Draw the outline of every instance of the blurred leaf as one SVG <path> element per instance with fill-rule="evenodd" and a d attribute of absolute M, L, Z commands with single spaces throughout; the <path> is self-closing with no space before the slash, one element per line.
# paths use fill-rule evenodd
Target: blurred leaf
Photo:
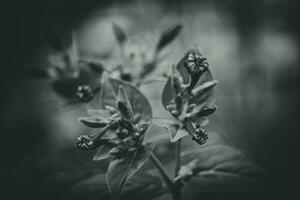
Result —
<path fill-rule="evenodd" d="M 182 158 L 183 162 L 187 162 L 193 159 L 198 159 L 196 170 L 197 176 L 194 177 L 186 183 L 186 187 L 197 189 L 201 193 L 207 193 L 245 191 L 249 191 L 259 189 L 264 186 L 264 181 L 266 177 L 266 173 L 265 170 L 258 166 L 240 151 L 229 146 L 224 144 L 222 145 L 209 145 L 205 146 L 184 153 Z"/>
<path fill-rule="evenodd" d="M 89 85 L 93 86 L 96 85 L 98 86 L 99 84 L 93 75 L 90 71 L 91 70 L 83 69 L 82 69 L 79 74 L 79 77 L 75 78 L 71 78 L 67 77 L 63 78 L 60 78 L 56 80 L 52 83 L 52 88 L 57 94 L 66 99 L 75 99 L 75 94 L 77 90 L 78 86 L 83 85 Z"/>
<path fill-rule="evenodd" d="M 104 68 L 103 64 L 94 62 L 86 61 L 80 61 L 80 63 L 82 63 L 88 66 L 92 72 L 93 72 L 99 75 L 102 75 L 105 68 Z"/>
<path fill-rule="evenodd" d="M 140 149 L 137 151 L 128 155 L 125 158 L 112 160 L 110 163 L 106 176 L 106 178 L 109 190 L 115 199 L 119 199 L 122 192 L 128 180 L 129 179 L 143 166 L 148 159 L 150 154 L 153 149 L 153 145 L 152 144 L 148 144 L 144 149 Z"/>
<path fill-rule="evenodd" d="M 162 34 L 160 38 L 156 48 L 156 52 L 162 51 L 161 50 L 175 39 L 179 34 L 183 26 L 181 25 L 177 25 L 169 29 L 162 33 Z"/>
<path fill-rule="evenodd" d="M 49 71 L 48 73 L 47 69 L 41 68 L 36 68 L 22 67 L 21 69 L 21 73 L 28 77 L 28 78 L 37 79 L 43 79 L 50 78 Z"/>
<path fill-rule="evenodd" d="M 146 63 L 143 67 L 143 69 L 140 75 L 140 78 L 144 79 L 146 75 L 154 71 L 156 67 L 157 64 L 156 61 L 152 61 L 154 62 Z"/>
<path fill-rule="evenodd" d="M 100 108 L 103 109 L 107 106 L 110 106 L 116 108 L 117 92 L 117 90 L 115 90 L 108 78 L 105 77 L 102 81 L 102 87 L 100 93 Z"/>
<path fill-rule="evenodd" d="M 161 185 L 161 182 L 159 178 L 144 172 L 138 172 L 135 176 L 130 179 L 127 184 L 122 195 L 122 200 L 137 200 L 142 199 L 149 200 L 155 197 L 159 196 L 165 192 Z M 105 181 L 105 174 L 97 174 L 79 183 L 73 187 L 69 194 L 67 199 L 78 200 L 112 200 L 111 194 L 108 192 L 107 185 Z"/>
<path fill-rule="evenodd" d="M 102 105 L 107 105 L 114 106 L 115 108 L 115 103 L 117 99 L 117 93 L 119 89 L 119 85 L 120 87 L 121 85 L 125 92 L 132 107 L 133 112 L 135 115 L 139 115 L 141 119 L 139 122 L 147 122 L 151 120 L 152 118 L 152 110 L 150 104 L 147 99 L 136 87 L 129 84 L 115 79 L 109 78 L 108 81 L 104 81 L 104 88 L 102 96 Z"/>
<path fill-rule="evenodd" d="M 116 24 L 112 24 L 113 32 L 116 38 L 116 39 L 121 46 L 122 44 L 123 46 L 124 42 L 126 42 L 127 38 L 125 31 L 119 26 Z"/>

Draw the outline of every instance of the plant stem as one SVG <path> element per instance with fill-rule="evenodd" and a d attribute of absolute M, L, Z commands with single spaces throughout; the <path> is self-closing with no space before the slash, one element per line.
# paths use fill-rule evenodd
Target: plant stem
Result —
<path fill-rule="evenodd" d="M 182 140 L 180 139 L 176 142 L 175 157 L 175 178 L 178 177 L 180 168 L 181 166 L 181 161 L 180 157 L 181 151 L 181 146 Z M 181 198 L 181 186 L 180 182 L 173 182 L 173 190 L 172 194 L 173 196 L 173 200 L 180 200 Z"/>
<path fill-rule="evenodd" d="M 181 151 L 181 139 L 180 139 L 176 142 L 175 157 L 175 177 L 177 177 L 180 169 L 181 163 L 180 155 Z"/>
<path fill-rule="evenodd" d="M 167 186 L 172 193 L 173 189 L 173 183 L 171 178 L 170 178 L 162 164 L 157 157 L 152 151 L 150 154 L 150 157 L 152 161 L 159 171 L 161 173 L 162 177 L 164 180 Z"/>

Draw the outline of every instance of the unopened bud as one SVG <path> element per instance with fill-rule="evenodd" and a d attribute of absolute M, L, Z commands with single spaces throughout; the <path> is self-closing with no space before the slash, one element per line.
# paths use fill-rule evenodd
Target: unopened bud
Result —
<path fill-rule="evenodd" d="M 85 150 L 88 150 L 93 149 L 94 145 L 94 143 L 92 139 L 87 135 L 82 135 L 76 139 L 75 144 L 78 148 Z"/>
<path fill-rule="evenodd" d="M 203 107 L 197 114 L 197 116 L 207 116 L 213 114 L 216 110 L 216 106 L 214 105 L 207 105 Z"/>
<path fill-rule="evenodd" d="M 197 74 L 205 72 L 208 68 L 209 65 L 206 58 L 202 56 L 202 55 L 195 52 L 191 52 L 188 56 L 188 57 L 184 65 L 190 74 Z"/>
<path fill-rule="evenodd" d="M 78 100 L 78 101 L 83 102 L 88 102 L 93 99 L 94 95 L 94 93 L 91 87 L 87 85 L 81 85 L 83 86 L 78 86 L 77 90 L 75 95 Z"/>

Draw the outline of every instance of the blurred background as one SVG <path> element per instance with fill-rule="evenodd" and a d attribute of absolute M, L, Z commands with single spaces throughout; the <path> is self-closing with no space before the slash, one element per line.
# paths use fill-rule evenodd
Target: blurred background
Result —
<path fill-rule="evenodd" d="M 5 23 L 2 32 L 4 41 L 1 46 L 3 59 L 0 75 L 1 94 L 0 103 L 1 110 L 0 119 L 2 144 L 1 145 L 0 192 L 8 199 L 23 199 L 23 195 L 38 198 L 59 199 L 62 193 L 84 177 L 105 169 L 102 164 L 91 162 L 92 155 L 74 148 L 74 139 L 84 131 L 76 118 L 86 114 L 87 105 L 68 105 L 64 98 L 71 92 L 56 84 L 57 74 L 51 72 L 51 67 L 66 69 L 71 77 L 79 76 L 80 80 L 69 81 L 70 89 L 79 82 L 88 80 L 91 75 L 72 67 L 72 58 L 66 57 L 66 52 L 70 52 L 74 46 L 72 40 L 76 32 L 78 56 L 83 59 L 101 62 L 110 67 L 118 63 L 118 49 L 111 27 L 112 22 L 119 25 L 128 33 L 130 46 L 128 52 L 152 52 L 161 32 L 176 24 L 184 25 L 182 32 L 166 52 L 166 58 L 160 66 L 165 68 L 178 62 L 186 50 L 197 47 L 206 56 L 215 79 L 219 81 L 216 92 L 218 111 L 211 118 L 209 129 L 221 133 L 236 147 L 240 149 L 270 173 L 268 196 L 279 199 L 297 194 L 299 171 L 299 125 L 300 76 L 299 59 L 300 29 L 298 25 L 299 13 L 299 2 L 295 0 L 254 0 L 250 1 L 230 0 L 194 0 L 177 1 L 163 0 L 107 1 L 103 0 L 93 1 L 72 1 L 68 0 L 36 1 L 31 0 L 17 3 L 9 3 L 4 15 Z M 159 97 L 160 87 L 156 86 L 150 95 L 154 106 L 160 104 Z M 45 74 L 40 69 L 50 69 L 51 78 L 42 78 Z M 247 199 L 247 195 L 236 197 L 236 199 Z M 257 193 L 255 199 L 266 198 Z M 27 74 L 32 68 L 36 73 Z M 60 95 L 52 89 L 60 90 Z M 145 87 L 145 93 L 150 90 Z"/>

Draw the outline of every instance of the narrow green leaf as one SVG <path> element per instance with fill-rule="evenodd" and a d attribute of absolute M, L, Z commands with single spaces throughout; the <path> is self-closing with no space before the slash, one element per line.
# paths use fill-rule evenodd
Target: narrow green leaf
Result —
<path fill-rule="evenodd" d="M 202 84 L 197 87 L 196 87 L 192 90 L 192 94 L 196 96 L 199 96 L 205 93 L 214 87 L 218 82 L 219 81 L 213 80 L 212 81 L 208 81 Z"/>
<path fill-rule="evenodd" d="M 78 119 L 80 120 L 79 121 L 83 123 L 85 125 L 92 128 L 101 128 L 107 125 L 110 121 L 111 120 L 106 119 L 102 119 L 91 117 L 82 117 Z"/>

